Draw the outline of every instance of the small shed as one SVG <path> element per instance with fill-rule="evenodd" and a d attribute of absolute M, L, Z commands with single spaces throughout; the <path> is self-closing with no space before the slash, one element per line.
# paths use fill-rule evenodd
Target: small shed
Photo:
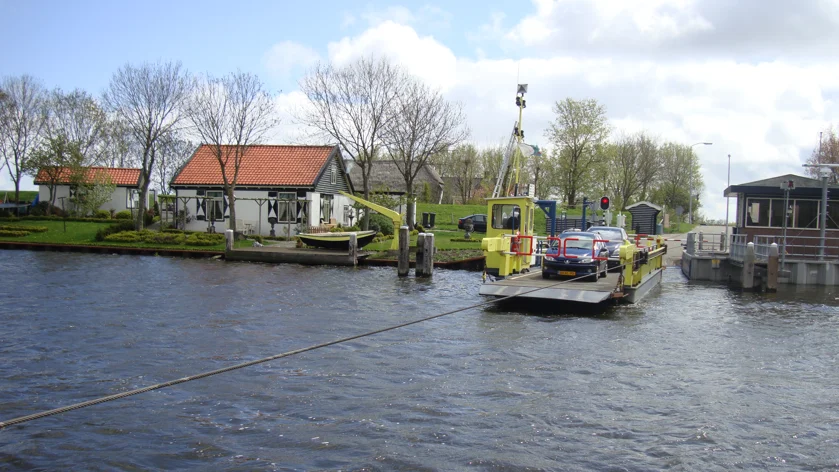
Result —
<path fill-rule="evenodd" d="M 662 208 L 649 202 L 643 201 L 627 206 L 626 208 L 632 216 L 632 226 L 631 230 L 638 234 L 656 234 L 656 224 Z"/>

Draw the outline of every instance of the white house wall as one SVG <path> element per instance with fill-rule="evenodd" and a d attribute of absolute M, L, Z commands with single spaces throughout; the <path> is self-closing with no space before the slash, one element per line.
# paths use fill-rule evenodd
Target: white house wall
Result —
<path fill-rule="evenodd" d="M 259 198 L 268 199 L 268 190 L 245 190 L 237 189 L 235 193 L 237 198 L 236 203 L 236 219 L 242 223 L 238 230 L 242 231 L 247 227 L 252 228 L 254 234 L 258 233 L 264 236 L 270 235 L 271 226 L 268 222 L 268 202 L 262 205 L 261 217 L 262 223 L 259 229 L 260 208 L 256 201 L 246 199 Z M 187 204 L 188 214 L 192 219 L 186 226 L 186 230 L 197 231 L 206 231 L 211 224 L 208 220 L 196 220 L 196 204 L 197 189 L 177 189 L 177 197 L 191 197 Z M 308 226 L 316 226 L 320 219 L 320 193 L 307 192 L 305 199 L 309 201 Z M 292 236 L 305 231 L 305 228 L 299 228 L 297 223 L 278 222 L 274 227 L 276 236 L 286 236 L 290 232 Z M 341 195 L 334 195 L 333 206 L 334 218 L 340 222 L 344 221 L 343 206 L 351 203 L 349 199 Z M 216 232 L 222 232 L 230 227 L 229 215 L 224 221 L 217 220 L 214 226 Z M 179 210 L 183 209 L 183 203 L 179 198 L 176 203 Z M 220 189 L 214 189 L 204 188 L 209 191 L 220 191 Z"/>
<path fill-rule="evenodd" d="M 126 209 L 128 189 L 127 187 L 116 187 L 108 201 L 98 208 L 101 209 L 118 212 Z M 57 185 L 55 189 L 56 196 L 54 205 L 60 209 L 62 205 L 60 197 L 65 197 L 64 203 L 65 209 L 69 211 L 71 208 L 71 204 L 69 200 L 70 192 L 70 187 L 67 185 Z M 39 185 L 39 201 L 46 202 L 50 201 L 50 197 L 49 186 L 45 185 Z"/>

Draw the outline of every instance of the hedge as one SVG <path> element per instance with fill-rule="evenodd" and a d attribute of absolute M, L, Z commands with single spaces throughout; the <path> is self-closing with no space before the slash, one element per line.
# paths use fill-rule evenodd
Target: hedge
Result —
<path fill-rule="evenodd" d="M 175 233 L 163 233 L 144 230 L 139 232 L 135 231 L 123 231 L 108 235 L 104 237 L 104 241 L 115 242 L 120 242 L 160 244 L 166 244 L 179 245 L 183 244 L 193 246 L 213 246 L 222 243 L 224 239 L 224 235 L 220 234 L 198 233 L 187 235 Z"/>
<path fill-rule="evenodd" d="M 48 231 L 48 227 L 36 226 L 32 226 L 10 225 L 0 225 L 0 231 L 20 231 L 28 233 L 39 232 L 44 232 Z"/>
<path fill-rule="evenodd" d="M 23 237 L 28 235 L 31 233 L 24 231 L 23 231 L 0 230 L 0 237 Z"/>
<path fill-rule="evenodd" d="M 57 221 L 80 222 L 111 223 L 114 221 L 109 219 L 78 217 L 69 217 L 65 218 L 58 216 L 23 216 L 21 217 L 0 217 L 0 221 L 7 222 L 13 222 L 25 220 L 28 221 Z"/>

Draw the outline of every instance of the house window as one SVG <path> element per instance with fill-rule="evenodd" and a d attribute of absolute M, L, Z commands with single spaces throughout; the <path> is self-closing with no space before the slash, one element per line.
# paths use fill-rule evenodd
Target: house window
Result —
<path fill-rule="evenodd" d="M 333 164 L 330 169 L 330 184 L 335 185 L 337 181 L 337 170 L 334 164 Z"/>
<path fill-rule="evenodd" d="M 321 205 L 320 209 L 321 215 L 321 221 L 325 224 L 329 224 L 333 215 L 333 195 L 321 194 Z"/>
<path fill-rule="evenodd" d="M 139 208 L 139 190 L 135 189 L 130 189 L 126 189 L 127 193 L 126 208 L 130 209 Z"/>
<path fill-rule="evenodd" d="M 297 203 L 296 198 L 296 193 L 277 193 L 278 203 L 278 222 L 296 222 L 296 207 Z"/>
<path fill-rule="evenodd" d="M 224 206 L 223 191 L 206 191 L 207 203 L 207 219 L 211 221 L 220 221 L 224 219 Z"/>

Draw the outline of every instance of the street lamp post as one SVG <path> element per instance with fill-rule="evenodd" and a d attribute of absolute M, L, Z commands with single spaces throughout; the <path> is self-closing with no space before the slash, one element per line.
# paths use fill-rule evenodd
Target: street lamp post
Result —
<path fill-rule="evenodd" d="M 690 148 L 691 150 L 689 158 L 690 186 L 689 193 L 689 214 L 688 216 L 689 224 L 692 224 L 693 220 L 692 215 L 693 185 L 693 170 L 692 166 L 693 156 L 693 147 L 700 145 L 711 145 L 714 143 L 708 142 L 699 142 L 691 145 Z"/>

